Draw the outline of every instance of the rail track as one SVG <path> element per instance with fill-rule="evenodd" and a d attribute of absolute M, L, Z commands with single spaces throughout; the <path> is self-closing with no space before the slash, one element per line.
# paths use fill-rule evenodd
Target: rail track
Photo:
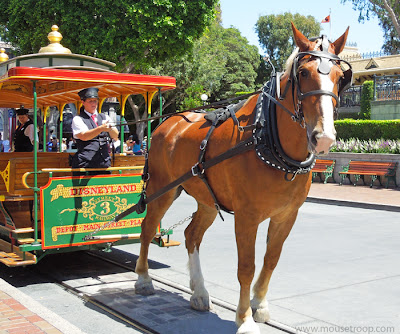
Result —
<path fill-rule="evenodd" d="M 38 273 L 49 282 L 57 284 L 85 302 L 93 305 L 117 319 L 135 332 L 154 334 L 205 333 L 216 333 L 220 334 L 236 332 L 236 326 L 234 322 L 236 306 L 216 298 L 211 298 L 214 308 L 212 312 L 200 312 L 192 310 L 189 303 L 191 292 L 187 287 L 167 279 L 154 275 L 152 277 L 157 294 L 150 296 L 144 296 L 136 295 L 134 291 L 134 282 L 137 277 L 133 270 L 136 256 L 131 254 L 124 254 L 128 257 L 121 257 L 113 251 L 112 256 L 103 252 L 80 252 L 47 257 L 36 266 L 27 268 Z M 268 324 L 260 324 L 261 334 L 298 333 L 295 329 L 271 320 Z"/>

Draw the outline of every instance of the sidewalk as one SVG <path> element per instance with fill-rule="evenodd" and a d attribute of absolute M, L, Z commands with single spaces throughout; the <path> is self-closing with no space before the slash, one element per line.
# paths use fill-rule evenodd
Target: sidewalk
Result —
<path fill-rule="evenodd" d="M 14 334 L 33 333 L 37 334 L 41 333 L 50 334 L 84 334 L 81 330 L 71 324 L 45 307 L 6 282 L 0 278 L 0 334 L 12 333 Z"/>
<path fill-rule="evenodd" d="M 307 201 L 321 203 L 356 207 L 372 209 L 393 211 L 400 212 L 400 188 L 393 188 L 375 187 L 371 188 L 367 186 L 340 185 L 336 183 L 329 183 L 325 184 L 317 182 L 312 184 Z"/>
<path fill-rule="evenodd" d="M 20 291 L 0 278 L 0 334 L 12 333 L 16 334 L 29 333 L 34 333 L 57 334 L 63 333 L 72 334 L 82 334 L 82 331 Z M 349 206 L 373 209 L 395 211 L 400 212 L 400 188 L 389 188 L 389 189 L 365 186 L 341 185 L 331 183 L 325 184 L 316 182 L 312 184 L 310 192 L 307 201 L 311 202 Z"/>

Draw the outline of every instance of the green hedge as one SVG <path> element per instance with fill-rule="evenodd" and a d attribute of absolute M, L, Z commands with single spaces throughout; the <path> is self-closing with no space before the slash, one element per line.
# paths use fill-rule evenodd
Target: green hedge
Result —
<path fill-rule="evenodd" d="M 360 118 L 363 119 L 370 119 L 371 117 L 371 105 L 370 103 L 373 99 L 374 92 L 374 88 L 373 81 L 369 80 L 370 81 L 365 81 L 362 86 L 360 110 Z"/>
<path fill-rule="evenodd" d="M 385 139 L 391 139 L 393 140 L 400 139 L 400 120 L 361 120 L 345 119 L 335 121 L 335 126 L 337 133 L 337 138 L 344 139 L 357 138 L 361 140 L 377 140 L 382 138 Z"/>

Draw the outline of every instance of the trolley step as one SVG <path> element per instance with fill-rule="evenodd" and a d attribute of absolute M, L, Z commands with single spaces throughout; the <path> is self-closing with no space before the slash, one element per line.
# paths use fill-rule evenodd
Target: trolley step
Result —
<path fill-rule="evenodd" d="M 36 256 L 28 252 L 23 252 L 16 246 L 12 245 L 4 240 L 0 240 L 0 262 L 8 266 L 9 267 L 13 267 L 29 265 L 36 264 L 37 262 Z"/>
<path fill-rule="evenodd" d="M 18 244 L 31 244 L 36 240 L 33 238 L 20 238 L 17 240 Z M 41 239 L 37 239 L 37 242 L 41 243 Z"/>

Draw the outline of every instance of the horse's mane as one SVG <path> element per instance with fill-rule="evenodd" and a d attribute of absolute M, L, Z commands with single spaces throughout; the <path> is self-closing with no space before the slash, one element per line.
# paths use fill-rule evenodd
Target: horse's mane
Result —
<path fill-rule="evenodd" d="M 292 53 L 288 58 L 286 62 L 285 71 L 285 73 L 289 73 L 291 69 L 295 58 L 298 54 L 299 53 L 299 49 L 297 46 L 294 51 Z M 320 47 L 322 43 L 322 39 L 320 38 L 317 39 L 313 41 L 317 42 L 313 50 L 314 51 L 315 51 Z"/>

